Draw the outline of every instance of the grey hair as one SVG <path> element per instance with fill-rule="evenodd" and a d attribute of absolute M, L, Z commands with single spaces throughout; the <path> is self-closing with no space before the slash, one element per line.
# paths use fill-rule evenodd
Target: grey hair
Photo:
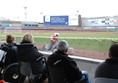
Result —
<path fill-rule="evenodd" d="M 65 40 L 60 40 L 58 43 L 57 49 L 61 51 L 64 51 L 69 48 L 69 45 L 67 41 Z"/>
<path fill-rule="evenodd" d="M 23 43 L 23 41 L 27 41 L 33 43 L 34 43 L 34 39 L 32 34 L 29 33 L 25 33 L 21 40 Z"/>

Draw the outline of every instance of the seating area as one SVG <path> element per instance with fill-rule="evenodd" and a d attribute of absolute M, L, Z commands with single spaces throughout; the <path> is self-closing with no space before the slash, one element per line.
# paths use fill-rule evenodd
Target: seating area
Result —
<path fill-rule="evenodd" d="M 3 75 L 3 79 L 8 82 L 10 81 L 11 82 L 12 81 L 14 83 L 22 83 L 24 80 L 24 83 L 37 83 L 35 81 L 37 80 L 33 78 L 37 77 L 37 75 L 33 75 L 32 73 L 31 66 L 29 63 L 25 62 L 22 62 L 21 60 L 20 64 L 18 63 L 14 63 L 8 66 L 4 69 Z M 52 76 L 55 81 L 55 82 L 52 82 L 53 83 L 57 82 L 55 83 L 64 83 L 60 81 L 64 80 L 63 79 L 63 75 L 64 77 L 63 73 L 64 75 L 63 71 L 59 71 L 62 69 L 56 67 L 56 71 L 55 68 L 51 68 L 51 71 L 48 72 L 53 72 Z M 49 83 L 49 78 L 48 78 L 42 83 Z M 62 80 L 58 80 L 55 78 L 60 78 L 61 79 L 62 77 Z M 20 73 L 22 74 L 19 74 L 19 65 L 20 67 Z M 56 64 L 54 64 L 55 66 L 59 63 L 56 62 Z M 42 59 L 46 60 L 45 59 L 44 56 Z M 88 82 L 83 82 L 86 83 Z M 61 75 L 58 75 L 59 74 Z"/>

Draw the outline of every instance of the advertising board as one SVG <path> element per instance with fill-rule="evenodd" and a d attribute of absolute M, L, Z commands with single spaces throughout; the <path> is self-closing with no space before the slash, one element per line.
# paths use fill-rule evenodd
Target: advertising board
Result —
<path fill-rule="evenodd" d="M 44 25 L 48 25 L 52 26 L 53 25 L 68 25 L 68 21 L 69 17 L 67 16 L 44 16 Z"/>

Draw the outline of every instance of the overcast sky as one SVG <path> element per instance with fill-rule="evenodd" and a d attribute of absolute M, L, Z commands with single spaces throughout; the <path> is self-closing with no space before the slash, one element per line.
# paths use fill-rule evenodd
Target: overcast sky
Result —
<path fill-rule="evenodd" d="M 42 21 L 42 16 L 45 15 L 72 15 L 81 14 L 83 18 L 84 17 L 92 17 L 107 16 L 111 16 L 118 15 L 118 10 L 117 3 L 118 5 L 118 0 L 0 0 L 0 17 L 3 17 L 14 20 L 25 20 L 25 8 L 23 7 L 27 7 L 26 10 L 27 15 L 26 19 L 29 21 Z"/>

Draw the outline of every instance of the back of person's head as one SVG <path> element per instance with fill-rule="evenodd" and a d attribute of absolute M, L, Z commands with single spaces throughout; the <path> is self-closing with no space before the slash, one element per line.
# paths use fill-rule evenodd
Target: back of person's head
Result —
<path fill-rule="evenodd" d="M 109 49 L 109 57 L 118 57 L 118 44 L 116 43 L 115 43 L 111 45 Z"/>
<path fill-rule="evenodd" d="M 29 33 L 25 33 L 21 40 L 21 42 L 35 43 L 34 42 L 33 35 Z"/>
<path fill-rule="evenodd" d="M 57 50 L 64 51 L 62 52 L 67 52 L 67 51 L 69 47 L 69 45 L 67 41 L 65 40 L 61 40 L 58 42 L 57 49 Z"/>
<path fill-rule="evenodd" d="M 15 38 L 11 35 L 6 35 L 6 42 L 9 43 L 13 43 L 14 39 Z"/>

